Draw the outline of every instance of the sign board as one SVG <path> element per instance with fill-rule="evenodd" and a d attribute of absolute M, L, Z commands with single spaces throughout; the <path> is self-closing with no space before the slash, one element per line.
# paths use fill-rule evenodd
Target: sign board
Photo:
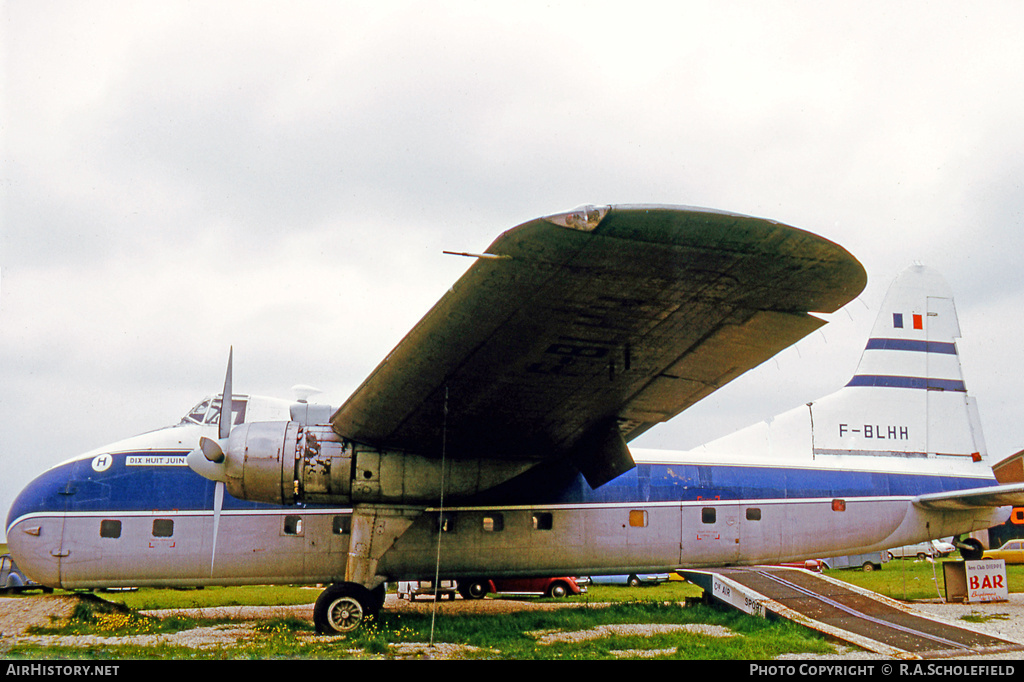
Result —
<path fill-rule="evenodd" d="M 1008 600 L 1008 589 L 1006 573 L 1005 560 L 999 559 L 984 559 L 972 561 L 965 561 L 967 592 L 967 602 L 972 603 L 979 602 L 1002 601 Z"/>
<path fill-rule="evenodd" d="M 740 585 L 732 581 L 725 580 L 715 572 L 712 583 L 712 596 L 748 614 L 762 617 L 766 617 L 766 609 L 756 593 L 749 593 Z"/>

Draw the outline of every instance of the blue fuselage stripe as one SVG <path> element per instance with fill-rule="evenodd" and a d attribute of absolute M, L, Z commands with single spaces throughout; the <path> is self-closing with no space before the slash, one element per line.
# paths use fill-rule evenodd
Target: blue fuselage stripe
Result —
<path fill-rule="evenodd" d="M 679 464 L 646 463 L 638 466 L 594 491 L 578 474 L 546 485 L 527 479 L 505 485 L 500 493 L 473 502 L 502 505 L 539 505 L 712 502 L 737 500 L 762 501 L 817 498 L 911 497 L 928 493 L 972 488 L 995 484 L 994 479 L 878 472 L 683 463 Z M 185 512 L 211 509 L 215 485 L 183 466 L 126 466 L 126 456 L 117 454 L 109 468 L 101 472 L 93 471 L 89 460 L 80 460 L 48 471 L 29 484 L 12 504 L 7 521 L 8 528 L 17 518 L 40 513 L 108 513 L 171 510 Z M 238 500 L 226 494 L 223 505 L 225 511 L 297 509 Z"/>
<path fill-rule="evenodd" d="M 957 355 L 955 343 L 926 341 L 906 339 L 874 338 L 868 340 L 865 350 L 887 350 L 910 351 L 942 354 Z"/>

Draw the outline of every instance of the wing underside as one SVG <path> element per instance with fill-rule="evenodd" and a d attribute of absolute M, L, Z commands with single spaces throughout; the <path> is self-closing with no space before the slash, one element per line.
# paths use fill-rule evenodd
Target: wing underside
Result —
<path fill-rule="evenodd" d="M 1018 483 L 973 489 L 923 495 L 914 499 L 913 503 L 917 506 L 928 509 L 939 510 L 963 510 L 1002 507 L 1009 506 L 1024 506 L 1024 483 Z"/>
<path fill-rule="evenodd" d="M 862 265 L 841 247 L 809 233 L 770 221 L 703 209 L 625 206 L 608 208 L 597 226 L 573 230 L 558 216 L 534 220 L 502 234 L 486 251 L 501 258 L 479 259 L 383 361 L 331 419 L 337 434 L 365 443 L 436 455 L 443 447 L 453 457 L 542 458 L 567 454 L 583 442 L 607 441 L 610 427 L 618 447 L 656 424 L 666 420 L 824 324 L 809 312 L 831 313 L 860 293 L 866 280 Z"/>

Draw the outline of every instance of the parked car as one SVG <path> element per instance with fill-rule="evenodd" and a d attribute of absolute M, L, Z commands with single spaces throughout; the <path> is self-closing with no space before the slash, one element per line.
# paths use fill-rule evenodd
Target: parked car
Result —
<path fill-rule="evenodd" d="M 982 559 L 1003 559 L 1006 564 L 1024 564 L 1024 540 L 1018 539 L 1006 541 L 1000 548 L 983 551 Z"/>
<path fill-rule="evenodd" d="M 432 596 L 436 594 L 436 599 L 448 598 L 454 601 L 457 590 L 457 585 L 456 581 L 450 580 L 441 580 L 435 593 L 434 581 L 399 581 L 397 588 L 397 596 L 401 599 L 406 599 L 410 601 L 415 601 L 418 596 L 425 595 Z"/>
<path fill-rule="evenodd" d="M 869 553 L 825 558 L 821 561 L 827 569 L 837 569 L 860 568 L 864 571 L 880 570 L 885 562 L 889 561 L 889 556 L 888 552 L 877 551 Z"/>
<path fill-rule="evenodd" d="M 20 592 L 29 589 L 41 589 L 47 592 L 52 592 L 52 588 L 47 588 L 33 581 L 23 574 L 14 561 L 13 557 L 9 554 L 0 555 L 0 593 Z"/>
<path fill-rule="evenodd" d="M 560 598 L 571 595 L 577 595 L 586 592 L 586 588 L 579 585 L 573 577 L 545 577 L 543 578 L 509 578 L 477 579 L 466 581 L 460 581 L 458 591 L 466 599 L 479 599 L 488 594 L 499 594 L 529 596 L 542 596 Z"/>
<path fill-rule="evenodd" d="M 889 559 L 910 557 L 919 559 L 932 558 L 939 558 L 947 556 L 954 551 L 955 547 L 949 543 L 937 540 L 932 540 L 911 545 L 888 549 L 888 555 Z"/>
<path fill-rule="evenodd" d="M 625 586 L 636 587 L 644 585 L 656 585 L 669 580 L 669 573 L 655 573 L 653 574 L 632 574 L 596 576 L 590 576 L 577 579 L 577 583 L 592 584 L 625 585 Z"/>
<path fill-rule="evenodd" d="M 799 568 L 814 572 L 821 572 L 824 565 L 823 560 L 819 559 L 807 559 L 803 561 L 791 562 L 784 562 L 775 565 L 786 567 Z"/>

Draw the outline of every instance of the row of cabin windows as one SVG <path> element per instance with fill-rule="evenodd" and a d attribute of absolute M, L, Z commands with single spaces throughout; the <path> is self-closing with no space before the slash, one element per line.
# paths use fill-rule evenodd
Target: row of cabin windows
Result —
<path fill-rule="evenodd" d="M 100 525 L 100 536 L 104 538 L 120 538 L 122 530 L 122 520 L 103 519 Z M 170 519 L 154 519 L 152 527 L 152 537 L 173 537 L 174 521 Z M 283 531 L 284 535 L 303 535 L 302 516 L 290 515 L 284 518 Z M 483 517 L 483 529 L 488 532 L 501 532 L 504 528 L 503 514 L 493 514 Z M 332 532 L 339 535 L 351 533 L 351 516 L 334 516 L 332 524 Z M 533 515 L 532 523 L 535 530 L 553 530 L 553 519 L 551 513 L 538 513 Z M 449 513 L 441 518 L 441 529 L 445 532 L 452 532 L 454 528 L 454 519 Z"/>
<path fill-rule="evenodd" d="M 486 514 L 482 520 L 482 527 L 485 532 L 500 532 L 504 530 L 504 516 L 500 513 Z M 170 519 L 153 519 L 152 537 L 173 537 L 174 521 Z M 553 514 L 548 512 L 537 512 L 532 515 L 532 526 L 534 530 L 547 531 L 553 529 Z M 287 535 L 303 535 L 302 516 L 290 515 L 284 518 L 283 533 Z M 101 520 L 100 535 L 106 538 L 119 538 L 121 534 L 121 520 Z M 629 510 L 628 521 L 630 526 L 639 528 L 648 527 L 648 512 L 644 510 Z M 333 534 L 349 534 L 351 530 L 351 516 L 334 516 L 332 524 Z M 455 520 L 453 514 L 442 514 L 439 523 L 441 532 L 455 532 Z M 706 507 L 701 509 L 701 519 L 703 524 L 714 524 L 717 520 L 717 511 L 715 507 Z M 761 508 L 749 507 L 745 511 L 746 521 L 761 521 Z M 841 500 L 834 500 L 832 506 L 834 511 L 845 511 L 845 502 Z"/>
<path fill-rule="evenodd" d="M 152 537 L 172 537 L 174 530 L 174 521 L 171 519 L 154 519 L 152 526 Z M 100 536 L 106 538 L 120 538 L 122 529 L 122 522 L 119 520 L 102 520 L 100 526 Z"/>

